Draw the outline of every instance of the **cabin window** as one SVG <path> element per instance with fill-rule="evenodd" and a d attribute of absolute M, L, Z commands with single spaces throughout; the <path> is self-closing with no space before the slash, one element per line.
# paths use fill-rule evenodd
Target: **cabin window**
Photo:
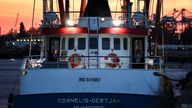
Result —
<path fill-rule="evenodd" d="M 74 38 L 69 38 L 68 43 L 68 48 L 69 50 L 73 50 L 74 48 Z"/>
<path fill-rule="evenodd" d="M 78 49 L 81 50 L 85 50 L 86 43 L 86 39 L 84 38 L 78 38 Z"/>
<path fill-rule="evenodd" d="M 105 50 L 110 50 L 110 38 L 102 38 L 102 49 Z"/>
<path fill-rule="evenodd" d="M 98 42 L 97 37 L 91 37 L 89 40 L 89 48 L 92 49 L 98 49 Z"/>
<path fill-rule="evenodd" d="M 120 38 L 114 38 L 114 49 L 116 50 L 120 50 Z"/>
<path fill-rule="evenodd" d="M 126 50 L 128 49 L 128 42 L 127 38 L 123 38 L 123 49 Z"/>
<path fill-rule="evenodd" d="M 64 49 L 65 49 L 65 38 L 62 38 L 62 44 L 61 48 Z"/>

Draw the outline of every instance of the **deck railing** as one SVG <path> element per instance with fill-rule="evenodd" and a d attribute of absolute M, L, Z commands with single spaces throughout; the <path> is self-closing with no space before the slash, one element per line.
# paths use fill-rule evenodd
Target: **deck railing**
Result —
<path fill-rule="evenodd" d="M 120 27 L 133 27 L 131 28 L 138 27 L 145 27 L 143 28 L 147 27 L 147 14 L 143 12 L 137 12 L 125 13 L 121 11 L 111 11 L 111 17 L 112 21 L 115 20 L 119 20 L 120 24 L 119 28 Z M 65 27 L 69 26 L 67 24 L 63 25 L 61 23 L 60 13 L 58 12 L 45 12 L 44 15 L 44 20 L 42 22 L 42 27 L 61 27 L 65 26 Z M 72 26 L 75 27 L 77 27 L 80 20 L 84 20 L 79 17 L 80 12 L 78 11 L 70 11 L 69 13 L 70 17 L 65 19 L 65 23 L 67 23 L 68 20 L 71 20 L 73 24 Z M 102 21 L 104 19 L 101 19 L 101 23 Z M 126 17 L 128 16 L 129 18 Z"/>
<path fill-rule="evenodd" d="M 31 68 L 60 68 L 79 69 L 86 69 L 84 68 L 91 69 L 89 68 L 94 69 L 162 69 L 164 66 L 163 62 L 161 57 L 157 56 L 155 57 L 149 56 L 151 57 L 140 57 L 122 56 L 115 57 L 103 56 L 73 56 L 75 57 L 67 56 L 62 56 L 55 58 L 57 59 L 50 58 L 48 59 L 42 58 L 39 56 L 30 56 L 32 57 L 28 57 L 23 61 L 25 61 L 24 64 L 23 69 L 26 68 L 30 69 Z"/>

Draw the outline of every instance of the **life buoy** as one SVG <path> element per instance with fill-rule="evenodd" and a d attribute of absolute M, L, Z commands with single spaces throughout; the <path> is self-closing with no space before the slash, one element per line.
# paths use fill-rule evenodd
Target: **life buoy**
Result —
<path fill-rule="evenodd" d="M 70 64 L 72 68 L 76 67 L 80 65 L 81 59 L 80 55 L 76 53 L 75 53 L 71 55 L 69 59 Z"/>
<path fill-rule="evenodd" d="M 109 56 L 107 57 L 111 57 L 111 59 L 112 63 L 107 63 L 108 66 L 113 68 L 119 66 L 120 59 L 119 58 L 115 53 L 111 53 L 107 55 Z"/>

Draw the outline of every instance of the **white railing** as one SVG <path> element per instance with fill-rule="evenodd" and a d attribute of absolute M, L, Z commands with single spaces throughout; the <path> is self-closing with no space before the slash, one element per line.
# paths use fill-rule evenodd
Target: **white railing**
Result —
<path fill-rule="evenodd" d="M 160 69 L 164 67 L 164 65 L 161 57 L 139 57 L 121 56 L 116 57 L 102 56 L 72 56 L 74 57 L 68 56 L 63 57 L 58 57 L 54 60 L 47 60 L 44 58 L 39 57 L 41 56 L 33 56 L 25 59 L 23 65 L 23 69 L 38 68 L 58 68 L 81 69 L 87 68 L 87 69 L 91 68 L 98 69 Z"/>
<path fill-rule="evenodd" d="M 119 20 L 120 24 L 121 23 L 119 27 L 130 27 L 134 28 L 137 27 L 141 27 L 146 28 L 147 26 L 147 22 L 146 17 L 147 15 L 145 13 L 139 12 L 124 13 L 120 11 L 112 11 L 111 13 L 111 17 L 112 21 L 115 20 Z M 42 27 L 57 27 L 66 26 L 67 28 L 67 24 L 63 25 L 61 25 L 61 21 L 60 14 L 59 12 L 45 12 L 44 14 L 45 18 L 43 22 L 42 20 Z M 76 27 L 78 26 L 79 20 L 83 20 L 79 18 L 79 13 L 81 12 L 77 11 L 72 11 L 69 13 L 70 17 L 69 18 L 65 20 L 65 22 L 66 24 L 68 19 L 69 20 L 73 21 L 73 26 Z M 126 15 L 127 17 L 127 14 L 131 15 L 127 21 Z M 138 17 L 139 16 L 141 17 Z M 101 21 L 102 23 L 102 20 Z"/>

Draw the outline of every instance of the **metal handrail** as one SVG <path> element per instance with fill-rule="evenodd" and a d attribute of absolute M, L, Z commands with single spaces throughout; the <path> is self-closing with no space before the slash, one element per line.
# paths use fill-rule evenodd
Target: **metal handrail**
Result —
<path fill-rule="evenodd" d="M 151 56 L 147 57 L 143 56 L 143 57 L 125 56 L 118 56 L 119 59 L 121 59 L 121 61 L 126 61 L 128 63 L 123 65 L 127 65 L 127 70 L 129 66 L 130 68 L 132 64 L 133 65 L 143 65 L 145 69 L 147 67 L 145 66 L 150 66 L 150 68 L 160 69 L 160 71 L 162 71 L 161 68 L 163 68 L 163 66 L 162 57 L 158 56 Z M 40 67 L 42 68 L 44 67 L 43 64 L 51 64 L 51 63 L 55 65 L 55 67 L 59 68 L 60 66 L 60 64 L 67 64 L 71 63 L 69 61 L 70 56 L 62 56 L 58 56 L 55 61 L 47 60 L 44 59 L 46 58 L 40 58 L 40 56 L 36 56 L 38 55 L 34 56 L 28 57 L 29 60 L 31 60 L 31 63 L 30 61 L 32 68 Z M 81 58 L 81 65 L 86 65 L 87 62 L 88 64 L 88 58 L 96 58 L 96 59 L 101 61 L 97 62 L 100 64 L 106 64 L 108 60 L 110 61 L 109 59 L 114 57 L 104 56 L 80 56 Z M 142 61 L 144 62 L 134 62 L 133 59 L 138 59 L 137 58 L 143 59 Z M 147 59 L 149 59 L 153 60 L 153 63 L 149 63 L 148 64 Z M 63 57 L 66 58 L 62 60 Z M 104 59 L 108 58 L 107 59 L 107 60 Z M 114 62 L 113 62 L 114 64 L 116 63 Z M 96 67 L 99 68 L 101 67 Z M 34 58 L 35 56 L 35 60 Z M 124 62 L 120 62 L 122 63 Z M 125 60 L 126 59 L 128 60 Z"/>

